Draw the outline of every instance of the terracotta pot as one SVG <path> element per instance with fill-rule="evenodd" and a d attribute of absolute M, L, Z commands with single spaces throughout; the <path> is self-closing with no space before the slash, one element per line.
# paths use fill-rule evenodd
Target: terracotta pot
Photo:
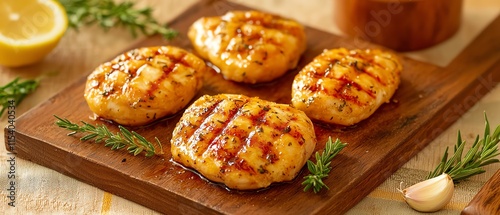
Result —
<path fill-rule="evenodd" d="M 421 49 L 437 44 L 449 38 L 456 33 L 460 25 L 462 6 L 462 0 L 334 0 L 334 9 L 333 11 L 335 22 L 340 29 L 348 35 L 376 43 L 398 51 L 407 51 Z"/>

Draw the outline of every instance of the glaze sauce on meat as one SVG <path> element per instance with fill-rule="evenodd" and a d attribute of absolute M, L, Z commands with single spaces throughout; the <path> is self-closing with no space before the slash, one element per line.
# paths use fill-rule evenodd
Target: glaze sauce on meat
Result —
<path fill-rule="evenodd" d="M 292 88 L 292 102 L 293 106 L 305 112 L 311 118 L 323 122 L 349 126 L 359 122 L 368 117 L 383 103 L 388 102 L 398 87 L 400 80 L 400 74 L 402 69 L 402 65 L 395 55 L 379 50 L 348 50 L 344 48 L 326 50 L 307 65 L 297 74 L 294 80 Z"/>
<path fill-rule="evenodd" d="M 174 114 L 186 106 L 202 86 L 202 74 L 208 69 L 203 60 L 188 52 L 179 48 L 168 46 L 159 46 L 157 47 L 148 47 L 131 50 L 99 66 L 88 77 L 84 96 L 91 110 L 100 117 L 111 120 L 123 125 L 144 125 L 162 117 Z"/>
<path fill-rule="evenodd" d="M 268 186 L 272 183 L 293 180 L 312 153 L 316 144 L 316 139 L 312 122 L 303 112 L 284 104 L 280 104 L 240 95 L 222 94 L 214 96 L 203 96 L 192 104 L 184 113 L 173 132 L 173 136 L 171 141 L 173 160 L 189 168 L 194 169 L 210 180 L 223 183 L 230 188 L 239 190 L 258 189 Z"/>

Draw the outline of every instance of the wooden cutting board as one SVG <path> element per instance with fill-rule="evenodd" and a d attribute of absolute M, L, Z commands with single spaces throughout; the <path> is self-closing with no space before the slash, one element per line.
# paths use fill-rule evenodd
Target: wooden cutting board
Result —
<path fill-rule="evenodd" d="M 172 131 L 181 114 L 170 117 L 148 126 L 129 128 L 142 134 L 151 141 L 156 136 L 163 143 L 164 155 L 151 158 L 130 155 L 125 151 L 113 151 L 101 144 L 79 141 L 77 137 L 66 136 L 67 131 L 56 126 L 53 114 L 77 122 L 83 120 L 89 122 L 92 114 L 83 97 L 85 77 L 37 107 L 18 118 L 16 126 L 16 144 L 13 150 L 6 144 L 8 150 L 16 152 L 18 157 L 43 165 L 97 187 L 163 213 L 248 214 L 340 214 L 347 211 L 383 182 L 393 173 L 455 121 L 494 86 L 500 78 L 500 46 L 499 39 L 500 19 L 498 18 L 447 67 L 443 68 L 402 57 L 404 68 L 401 85 L 390 103 L 382 105 L 370 118 L 352 127 L 342 127 L 314 124 L 319 143 L 316 150 L 322 149 L 328 137 L 338 138 L 349 144 L 332 162 L 333 169 L 325 182 L 330 188 L 317 194 L 302 191 L 302 178 L 308 173 L 306 169 L 293 182 L 275 185 L 268 189 L 255 192 L 229 191 L 220 186 L 203 180 L 199 176 L 171 163 L 169 142 Z M 203 87 L 199 94 L 238 93 L 282 103 L 289 103 L 291 87 L 294 75 L 324 49 L 340 47 L 355 48 L 372 48 L 377 46 L 350 38 L 343 38 L 307 27 L 308 48 L 301 60 L 297 69 L 270 83 L 254 85 L 245 85 L 227 81 L 214 71 L 205 74 Z M 181 32 L 177 39 L 169 42 L 157 37 L 148 38 L 130 48 L 157 45 L 175 45 L 193 51 L 185 35 L 189 25 L 202 16 L 222 15 L 228 9 L 249 9 L 242 6 L 225 2 L 221 4 L 217 1 L 203 1 L 196 4 L 172 22 L 171 26 Z M 116 125 L 98 121 L 109 126 L 114 131 L 118 130 Z M 87 75 L 92 71 L 81 71 Z"/>
<path fill-rule="evenodd" d="M 500 183 L 500 170 L 497 171 L 490 180 L 488 180 L 475 197 L 471 201 L 467 207 L 461 212 L 461 215 L 466 215 L 489 214 L 500 214 L 500 187 L 498 186 Z"/>

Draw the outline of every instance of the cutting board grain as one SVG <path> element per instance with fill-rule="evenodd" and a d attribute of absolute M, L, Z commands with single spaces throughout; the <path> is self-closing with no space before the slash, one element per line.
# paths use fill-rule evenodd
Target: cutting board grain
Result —
<path fill-rule="evenodd" d="M 198 175 L 173 164 L 169 153 L 171 133 L 181 114 L 169 117 L 147 126 L 131 128 L 151 140 L 156 136 L 163 143 L 164 155 L 151 158 L 130 155 L 125 151 L 112 151 L 101 144 L 79 141 L 76 137 L 66 136 L 67 131 L 54 126 L 55 115 L 77 122 L 83 120 L 89 122 L 92 114 L 83 97 L 85 76 L 69 87 L 17 119 L 15 134 L 18 142 L 12 148 L 7 146 L 8 150 L 16 152 L 18 157 L 32 161 L 163 213 L 202 214 L 320 214 L 343 214 L 368 194 L 455 121 L 492 88 L 499 81 L 500 37 L 500 19 L 497 19 L 446 68 L 439 67 L 402 57 L 404 67 L 402 82 L 391 103 L 384 104 L 368 119 L 352 127 L 339 127 L 320 124 L 314 124 L 319 143 L 316 149 L 321 150 L 329 135 L 350 144 L 333 160 L 331 174 L 324 182 L 331 188 L 316 194 L 302 191 L 301 178 L 308 173 L 306 169 L 293 182 L 274 185 L 268 189 L 255 192 L 229 191 L 220 186 L 201 179 Z M 245 85 L 227 81 L 213 70 L 204 75 L 204 86 L 198 95 L 224 93 L 238 93 L 282 103 L 289 103 L 292 79 L 296 73 L 324 49 L 337 47 L 358 48 L 377 47 L 371 44 L 350 38 L 343 38 L 307 27 L 308 48 L 301 60 L 297 69 L 270 83 L 254 85 Z M 222 14 L 228 10 L 249 9 L 242 6 L 222 1 L 200 1 L 172 22 L 171 26 L 179 31 L 180 35 L 173 41 L 165 41 L 158 37 L 149 38 L 129 48 L 170 44 L 193 50 L 185 35 L 189 25 L 199 17 Z M 96 121 L 107 125 L 116 132 L 118 126 L 102 121 Z M 92 71 L 81 71 L 88 74 Z"/>
<path fill-rule="evenodd" d="M 464 215 L 489 214 L 500 214 L 500 186 L 498 186 L 500 183 L 500 170 L 498 170 L 487 183 L 483 186 L 479 192 L 471 201 L 467 207 L 463 210 L 461 214 Z"/>

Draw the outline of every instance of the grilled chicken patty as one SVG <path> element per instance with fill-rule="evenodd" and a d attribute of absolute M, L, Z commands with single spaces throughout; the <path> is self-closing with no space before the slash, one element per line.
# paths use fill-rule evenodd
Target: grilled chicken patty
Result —
<path fill-rule="evenodd" d="M 243 190 L 263 188 L 274 182 L 282 182 L 294 179 L 311 155 L 316 145 L 316 139 L 312 122 L 303 112 L 287 105 L 275 103 L 241 95 L 223 94 L 214 96 L 204 95 L 187 108 L 174 130 L 171 142 L 171 151 L 173 160 L 185 166 L 196 170 L 210 180 L 223 183 L 229 188 Z"/>
<path fill-rule="evenodd" d="M 396 56 L 390 53 L 379 50 L 348 50 L 344 48 L 326 50 L 307 65 L 297 74 L 293 82 L 292 91 L 292 105 L 297 108 L 304 111 L 310 118 L 328 123 L 332 123 L 342 125 L 352 125 L 359 122 L 364 119 L 368 118 L 382 104 L 388 102 L 395 92 L 400 82 L 400 74 L 402 70 L 402 65 Z"/>
<path fill-rule="evenodd" d="M 91 110 L 100 117 L 111 120 L 123 125 L 141 125 L 149 123 L 159 118 L 175 113 L 184 108 L 202 86 L 202 74 L 207 68 L 203 60 L 182 49 L 169 46 L 160 46 L 135 49 L 127 52 L 101 65 L 92 73 L 88 76 L 84 96 Z"/>
<path fill-rule="evenodd" d="M 203 17 L 193 23 L 189 30 L 188 35 L 195 49 L 201 57 L 206 59 L 218 67 L 224 78 L 230 80 L 238 82 L 251 83 L 266 82 L 277 78 L 281 76 L 291 69 L 295 68 L 301 55 L 306 50 L 306 38 L 303 26 L 292 20 L 283 18 L 278 16 L 256 11 L 232 11 L 222 16 L 214 17 Z"/>

